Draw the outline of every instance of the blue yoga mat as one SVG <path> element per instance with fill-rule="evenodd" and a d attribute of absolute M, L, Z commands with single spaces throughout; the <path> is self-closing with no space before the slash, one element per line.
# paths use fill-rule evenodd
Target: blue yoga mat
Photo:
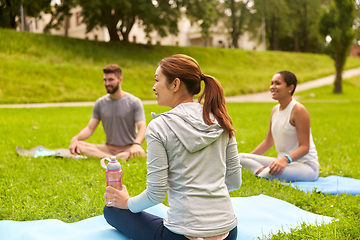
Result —
<path fill-rule="evenodd" d="M 260 238 L 264 235 L 267 236 L 272 233 L 277 233 L 278 231 L 289 232 L 291 228 L 299 227 L 303 222 L 314 225 L 315 224 L 319 225 L 331 222 L 333 218 L 315 214 L 305 211 L 287 202 L 271 197 L 264 195 L 256 195 L 258 196 L 231 198 L 233 206 L 238 219 L 238 240 L 250 240 Z M 106 221 L 102 215 L 94 217 L 73 223 L 65 223 L 59 220 L 52 219 L 32 221 L 10 221 L 6 220 L 0 221 L 0 233 L 1 239 L 12 240 L 51 240 L 104 240 L 130 240 L 106 223 Z M 159 204 L 145 211 L 162 217 L 166 216 L 167 208 L 164 204 Z"/>
<path fill-rule="evenodd" d="M 326 177 L 319 177 L 316 181 L 312 182 L 301 182 L 281 183 L 285 185 L 289 185 L 292 187 L 296 188 L 305 192 L 311 192 L 315 190 L 316 192 L 327 193 L 333 195 L 344 193 L 352 195 L 356 195 L 360 194 L 360 179 L 355 179 L 346 177 L 336 176 L 330 176 Z"/>

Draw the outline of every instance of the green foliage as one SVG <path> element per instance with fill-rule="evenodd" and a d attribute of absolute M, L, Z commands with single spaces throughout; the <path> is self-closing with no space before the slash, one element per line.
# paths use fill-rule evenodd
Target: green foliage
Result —
<path fill-rule="evenodd" d="M 148 33 L 155 29 L 158 30 L 161 36 L 166 36 L 169 30 L 172 33 L 177 33 L 177 21 L 180 16 L 180 12 L 179 8 L 172 5 L 168 1 L 160 0 L 154 5 L 153 1 L 145 0 L 90 0 L 77 0 L 78 3 L 82 8 L 83 23 L 87 24 L 87 31 L 89 32 L 96 27 L 100 26 L 109 28 L 108 29 L 111 41 L 119 41 L 120 39 L 124 41 L 129 41 L 129 34 L 136 20 L 140 20 L 145 27 L 145 31 Z M 120 26 L 118 28 L 117 26 L 119 22 Z"/>
<path fill-rule="evenodd" d="M 323 36 L 323 37 L 330 36 L 331 40 L 328 46 L 327 51 L 330 56 L 335 60 L 340 56 L 337 55 L 343 54 L 341 55 L 347 54 L 350 48 L 351 43 L 355 36 L 355 32 L 353 28 L 355 10 L 355 6 L 353 0 L 333 0 L 329 8 L 324 10 L 321 17 L 319 28 L 320 32 Z"/>
<path fill-rule="evenodd" d="M 259 20 L 259 24 L 264 17 L 266 34 L 267 44 L 267 49 L 272 50 L 278 50 L 283 49 L 279 45 L 279 40 L 287 36 L 289 29 L 289 23 L 286 18 L 289 12 L 289 8 L 285 0 L 254 0 L 254 8 L 256 9 Z"/>
<path fill-rule="evenodd" d="M 326 51 L 335 61 L 336 75 L 336 79 L 334 83 L 334 93 L 342 93 L 342 74 L 343 68 L 353 40 L 356 36 L 356 32 L 353 28 L 354 21 L 355 17 L 355 5 L 353 0 L 333 0 L 328 9 L 323 12 L 321 17 L 319 26 L 320 32 L 324 37 L 329 36 L 331 37 L 331 41 L 328 45 Z"/>
<path fill-rule="evenodd" d="M 58 29 L 62 26 L 64 26 L 65 30 L 65 35 L 67 35 L 67 28 L 69 28 L 67 20 L 73 14 L 69 11 L 76 6 L 76 0 L 62 0 L 60 1 L 55 3 L 55 4 L 52 8 L 50 21 L 48 22 L 44 29 L 44 32 L 47 33 L 53 28 Z"/>
<path fill-rule="evenodd" d="M 10 28 L 15 29 L 17 25 L 16 18 L 20 18 L 20 6 L 23 5 L 24 14 L 28 16 L 37 17 L 41 11 L 47 12 L 51 12 L 50 6 L 51 0 L 29 0 L 25 1 L 21 0 L 0 0 L 0 27 L 5 28 Z"/>
<path fill-rule="evenodd" d="M 151 31 L 156 31 L 162 38 L 170 34 L 178 34 L 178 21 L 184 13 L 185 15 L 193 21 L 199 22 L 203 38 L 209 38 L 209 30 L 216 22 L 218 18 L 216 9 L 219 2 L 216 0 L 174 0 L 175 1 L 161 0 L 152 1 L 146 0 L 66 0 L 62 0 L 61 4 L 57 5 L 52 18 L 59 21 L 49 25 L 49 27 L 57 27 L 57 23 L 64 21 L 64 16 L 68 15 L 68 6 L 73 6 L 75 2 L 81 6 L 82 10 L 83 23 L 87 24 L 87 31 L 89 32 L 97 27 L 107 27 L 111 41 L 129 41 L 129 34 L 136 20 L 140 21 L 149 41 Z"/>
<path fill-rule="evenodd" d="M 318 52 L 322 50 L 320 45 L 324 42 L 320 40 L 320 35 L 318 29 L 318 23 L 321 10 L 321 0 L 297 0 L 299 1 L 286 0 L 287 4 L 289 7 L 289 13 L 287 19 L 290 24 L 291 31 L 290 31 L 293 42 L 293 49 L 298 52 L 314 52 L 317 50 Z"/>
<path fill-rule="evenodd" d="M 222 19 L 226 27 L 229 31 L 232 42 L 232 46 L 239 49 L 238 42 L 239 38 L 250 28 L 250 23 L 252 16 L 249 5 L 250 1 L 249 0 L 245 1 L 225 0 L 221 5 Z M 229 10 L 230 14 L 231 12 L 230 16 L 225 12 Z"/>
<path fill-rule="evenodd" d="M 157 31 L 160 36 L 163 37 L 167 36 L 169 33 L 174 34 L 178 34 L 178 21 L 181 17 L 180 9 L 178 5 L 176 5 L 176 1 L 156 0 L 157 4 L 152 7 L 151 14 L 149 14 L 149 8 L 144 3 L 143 9 L 144 13 L 141 18 L 143 21 L 143 25 L 150 41 L 150 33 L 153 31 Z"/>
<path fill-rule="evenodd" d="M 154 83 L 154 74 L 158 62 L 163 58 L 178 53 L 190 55 L 198 61 L 204 73 L 216 77 L 222 84 L 226 96 L 231 96 L 254 92 L 265 91 L 269 90 L 269 82 L 274 73 L 284 69 L 294 72 L 301 83 L 334 73 L 331 58 L 325 55 L 282 52 L 270 52 L 248 51 L 229 49 L 152 46 L 118 42 L 100 42 L 66 38 L 57 36 L 33 34 L 0 29 L 0 103 L 66 102 L 77 101 L 93 101 L 106 93 L 103 85 L 102 74 L 102 68 L 108 64 L 113 63 L 119 64 L 123 69 L 124 76 L 123 89 L 134 94 L 144 100 L 155 100 L 154 94 L 151 89 Z M 360 66 L 360 58 L 349 58 L 346 68 L 352 68 Z"/>
<path fill-rule="evenodd" d="M 86 125 L 91 115 L 91 107 L 58 107 L 60 108 L 8 109 L 0 109 L 0 169 L 0 220 L 8 220 L 25 221 L 54 218 L 67 222 L 73 222 L 102 214 L 105 188 L 105 171 L 100 165 L 99 159 L 92 158 L 76 160 L 66 158 L 44 157 L 33 158 L 17 156 L 15 152 L 16 145 L 29 149 L 40 144 L 52 149 L 62 147 L 68 147 L 71 137 Z M 356 163 L 360 153 L 358 131 L 360 76 L 345 80 L 344 89 L 349 94 L 342 99 L 329 99 L 324 90 L 327 86 L 311 90 L 316 96 L 316 103 L 304 99 L 307 95 L 295 94 L 306 107 L 311 117 L 311 125 L 315 143 L 319 154 L 320 176 L 337 175 L 360 179 L 360 165 Z M 231 192 L 232 197 L 244 197 L 265 194 L 288 202 L 304 210 L 314 213 L 333 217 L 338 220 L 330 224 L 315 226 L 304 223 L 298 228 L 287 234 L 280 232 L 261 238 L 283 239 L 359 239 L 360 210 L 359 197 L 343 194 L 333 196 L 314 192 L 306 193 L 282 184 L 278 181 L 271 181 L 257 178 L 247 170 L 243 170 L 242 185 L 239 190 Z M 268 127 L 271 110 L 275 103 L 228 103 L 227 107 L 234 123 L 239 152 L 250 152 L 264 139 Z M 124 173 L 124 182 L 132 196 L 142 193 L 146 185 L 146 160 L 141 157 L 128 162 L 121 162 Z M 150 112 L 160 113 L 169 109 L 153 105 L 145 105 L 147 123 L 151 120 Z M 105 139 L 105 135 L 100 125 L 88 142 L 102 143 Z M 274 156 L 275 152 L 272 148 L 266 155 Z"/>
<path fill-rule="evenodd" d="M 272 50 L 276 50 L 302 52 L 323 53 L 324 51 L 324 40 L 319 33 L 319 20 L 321 13 L 329 4 L 328 0 L 254 0 L 254 5 L 252 8 L 252 12 L 256 11 L 252 16 L 249 32 L 256 36 L 261 36 L 259 29 L 262 23 L 265 23 L 267 45 L 267 49 Z"/>
<path fill-rule="evenodd" d="M 176 1 L 177 4 L 182 7 L 187 18 L 188 18 L 192 21 L 196 22 L 200 26 L 203 39 L 208 39 L 210 36 L 210 28 L 216 24 L 219 19 L 219 13 L 218 9 L 220 4 L 218 0 L 182 0 L 180 1 Z"/>

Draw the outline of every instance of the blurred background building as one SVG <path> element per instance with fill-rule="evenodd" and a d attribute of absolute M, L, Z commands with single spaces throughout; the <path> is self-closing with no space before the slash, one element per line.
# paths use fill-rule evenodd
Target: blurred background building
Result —
<path fill-rule="evenodd" d="M 210 29 L 210 38 L 206 40 L 202 38 L 201 30 L 200 26 L 196 23 L 183 16 L 178 22 L 178 27 L 179 31 L 177 35 L 171 34 L 165 37 L 161 37 L 156 31 L 150 32 L 150 39 L 146 37 L 146 34 L 142 26 L 140 21 L 137 21 L 131 29 L 129 40 L 131 42 L 142 44 L 156 44 L 172 46 L 195 46 L 200 47 L 202 46 L 228 48 L 231 46 L 231 42 L 229 34 L 221 22 Z M 67 36 L 72 38 L 76 38 L 110 42 L 110 37 L 108 31 L 105 27 L 99 27 L 86 34 L 86 25 L 81 20 L 81 7 L 77 6 L 71 10 L 72 15 L 65 20 L 65 25 L 57 29 L 50 29 L 50 34 L 55 35 Z M 41 17 L 37 18 L 29 17 L 25 17 L 25 30 L 34 33 L 44 33 L 44 28 L 51 18 L 50 14 L 41 13 Z M 259 44 L 250 38 L 246 32 L 238 39 L 238 45 L 240 49 L 251 50 L 266 50 L 266 44 L 264 41 Z M 20 25 L 17 29 L 20 30 Z"/>

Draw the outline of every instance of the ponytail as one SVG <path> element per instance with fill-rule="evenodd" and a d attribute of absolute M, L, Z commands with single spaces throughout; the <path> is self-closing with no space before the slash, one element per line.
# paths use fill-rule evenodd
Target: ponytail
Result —
<path fill-rule="evenodd" d="M 204 97 L 203 112 L 203 118 L 205 123 L 209 125 L 213 124 L 210 118 L 210 113 L 212 112 L 220 126 L 226 130 L 229 134 L 229 138 L 234 137 L 235 130 L 232 125 L 232 121 L 231 118 L 227 112 L 225 98 L 223 93 L 223 89 L 220 83 L 214 78 L 208 75 L 201 74 L 201 80 L 205 81 L 205 86 L 204 90 L 198 99 L 199 103 L 200 103 Z"/>
<path fill-rule="evenodd" d="M 178 78 L 185 84 L 187 92 L 193 96 L 200 93 L 201 89 L 201 81 L 205 81 L 205 88 L 199 98 L 199 104 L 204 97 L 203 112 L 203 118 L 205 123 L 209 125 L 214 124 L 210 118 L 212 112 L 220 126 L 228 132 L 230 138 L 234 136 L 234 129 L 232 125 L 231 117 L 228 115 L 222 86 L 216 79 L 208 75 L 204 75 L 201 71 L 200 67 L 196 60 L 189 56 L 182 54 L 176 54 L 161 60 L 159 64 L 162 72 L 166 77 L 167 83 L 171 84 L 175 78 Z"/>

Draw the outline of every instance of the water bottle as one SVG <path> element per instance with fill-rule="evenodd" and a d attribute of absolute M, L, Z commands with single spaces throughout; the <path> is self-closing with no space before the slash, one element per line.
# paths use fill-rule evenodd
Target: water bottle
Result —
<path fill-rule="evenodd" d="M 116 160 L 116 156 L 112 156 L 111 159 L 107 158 L 103 158 L 100 162 L 102 167 L 105 168 L 106 168 L 106 180 L 107 186 L 111 186 L 119 190 L 123 189 L 122 188 L 122 177 L 123 175 L 120 163 Z M 107 160 L 109 161 L 107 165 L 105 165 L 105 160 Z"/>

